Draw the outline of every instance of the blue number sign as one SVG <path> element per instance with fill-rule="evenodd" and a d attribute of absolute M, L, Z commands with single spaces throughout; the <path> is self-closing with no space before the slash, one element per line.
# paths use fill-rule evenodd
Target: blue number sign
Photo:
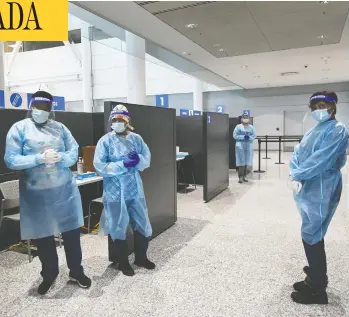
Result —
<path fill-rule="evenodd" d="M 156 95 L 156 107 L 168 108 L 169 106 L 169 96 L 166 94 L 162 95 Z"/>
<path fill-rule="evenodd" d="M 224 105 L 216 105 L 216 112 L 219 113 L 224 113 Z"/>

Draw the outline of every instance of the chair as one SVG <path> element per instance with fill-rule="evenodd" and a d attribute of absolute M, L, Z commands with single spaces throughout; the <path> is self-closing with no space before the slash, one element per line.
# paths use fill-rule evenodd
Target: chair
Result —
<path fill-rule="evenodd" d="M 98 203 L 103 205 L 103 197 L 99 197 L 101 198 L 97 198 L 93 200 L 89 203 L 89 207 L 88 220 L 88 233 L 90 233 L 90 229 L 91 223 L 90 224 L 91 216 L 91 205 L 94 203 Z"/>
<path fill-rule="evenodd" d="M 0 210 L 0 229 L 2 224 L 3 219 L 7 219 L 19 222 L 20 220 L 20 214 L 18 211 L 16 214 L 4 216 L 4 211 L 7 210 L 20 207 L 19 198 L 19 182 L 20 181 L 16 180 L 0 183 L 0 190 L 3 197 L 1 201 Z M 28 256 L 29 264 L 32 260 L 30 240 L 27 240 L 27 244 Z M 62 246 L 61 239 L 61 234 L 58 235 L 59 241 L 59 245 Z"/>
<path fill-rule="evenodd" d="M 192 155 L 187 155 L 184 159 L 180 161 L 180 169 L 183 182 L 179 182 L 179 185 L 184 185 L 185 187 L 185 191 L 187 194 L 187 188 L 189 185 L 193 185 L 196 190 L 195 172 L 195 168 L 194 159 Z"/>

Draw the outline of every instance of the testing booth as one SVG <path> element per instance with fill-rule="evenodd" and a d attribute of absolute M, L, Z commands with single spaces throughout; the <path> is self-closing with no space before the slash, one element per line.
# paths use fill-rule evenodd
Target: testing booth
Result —
<path fill-rule="evenodd" d="M 203 200 L 207 202 L 229 187 L 229 119 L 227 114 L 209 112 L 205 112 L 199 116 L 180 116 L 176 118 L 176 123 L 177 145 L 182 150 L 191 154 L 193 158 L 193 166 L 196 184 L 203 185 Z M 190 177 L 190 175 L 184 175 L 184 177 Z"/>

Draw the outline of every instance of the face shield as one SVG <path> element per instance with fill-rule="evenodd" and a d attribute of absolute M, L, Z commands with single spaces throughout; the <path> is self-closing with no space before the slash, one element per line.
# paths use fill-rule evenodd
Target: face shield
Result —
<path fill-rule="evenodd" d="M 109 118 L 108 126 L 110 127 L 110 131 L 114 131 L 117 133 L 121 133 L 125 131 L 127 129 L 131 131 L 135 130 L 134 129 L 131 125 L 130 120 L 130 115 L 126 107 L 122 105 L 117 105 L 112 111 Z"/>
<path fill-rule="evenodd" d="M 53 109 L 52 99 L 51 101 L 50 99 L 43 97 L 33 97 L 31 100 L 27 116 L 28 118 L 32 118 L 37 124 L 43 124 L 47 122 L 49 120 L 54 120 L 55 116 Z"/>
<path fill-rule="evenodd" d="M 328 121 L 332 116 L 336 114 L 336 100 L 334 100 L 331 96 L 325 95 L 319 95 L 312 97 L 310 100 L 309 108 L 311 109 L 312 113 L 312 117 L 317 121 L 321 123 L 322 122 Z"/>

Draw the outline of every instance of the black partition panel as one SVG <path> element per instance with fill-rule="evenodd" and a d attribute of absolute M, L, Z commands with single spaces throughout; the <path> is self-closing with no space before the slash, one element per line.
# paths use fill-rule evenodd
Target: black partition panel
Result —
<path fill-rule="evenodd" d="M 176 126 L 177 146 L 179 146 L 181 152 L 187 152 L 193 156 L 194 164 L 194 170 L 195 182 L 199 185 L 203 185 L 204 183 L 205 164 L 203 142 L 203 116 L 180 116 L 176 118 Z M 188 179 L 190 177 L 185 175 Z"/>
<path fill-rule="evenodd" d="M 175 153 L 176 149 L 176 115 L 174 109 L 167 109 L 123 103 L 105 102 L 104 106 L 105 124 L 106 131 L 109 131 L 108 122 L 111 109 L 118 104 L 122 104 L 126 106 L 131 115 L 132 125 L 136 128 L 134 132 L 140 134 L 149 147 L 152 155 L 151 167 L 141 174 L 143 181 L 145 193 L 150 219 L 153 229 L 153 237 L 157 236 L 173 225 L 177 219 L 177 204 L 176 181 L 176 157 Z M 115 254 L 109 240 L 109 261 L 115 262 Z"/>
<path fill-rule="evenodd" d="M 204 112 L 203 118 L 204 136 L 207 142 L 204 142 L 205 164 L 206 166 L 204 182 L 204 191 L 203 196 L 206 203 L 228 188 L 229 184 L 229 118 L 227 114 Z"/>

